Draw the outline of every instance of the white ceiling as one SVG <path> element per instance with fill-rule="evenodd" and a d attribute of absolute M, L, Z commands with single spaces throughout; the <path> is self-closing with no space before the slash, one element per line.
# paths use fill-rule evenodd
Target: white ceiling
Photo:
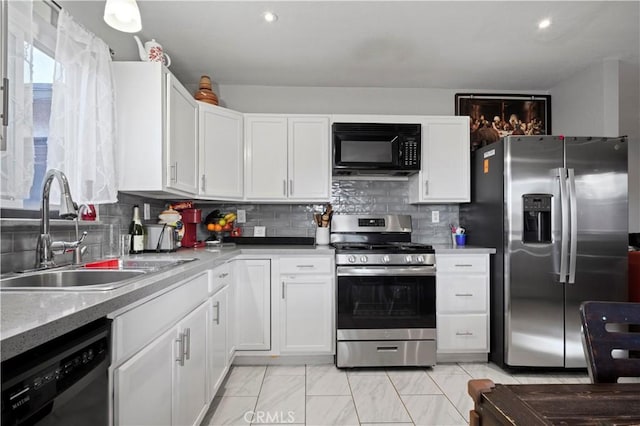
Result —
<path fill-rule="evenodd" d="M 494 90 L 546 90 L 588 65 L 610 58 L 637 63 L 640 53 L 640 2 L 636 1 L 492 1 L 268 1 L 216 0 L 200 1 L 166 0 L 162 1 L 138 0 L 143 26 L 140 37 L 143 41 L 155 38 L 172 58 L 171 69 L 184 84 L 196 84 L 202 74 L 210 75 L 216 84 L 292 86 L 427 88 Z M 108 43 L 115 52 L 114 60 L 138 60 L 138 54 L 132 35 L 113 30 L 101 21 L 105 1 L 57 1 L 78 20 Z M 275 12 L 280 19 L 268 25 L 261 17 L 266 9 Z M 552 26 L 545 30 L 539 30 L 536 23 L 543 18 L 551 18 Z"/>

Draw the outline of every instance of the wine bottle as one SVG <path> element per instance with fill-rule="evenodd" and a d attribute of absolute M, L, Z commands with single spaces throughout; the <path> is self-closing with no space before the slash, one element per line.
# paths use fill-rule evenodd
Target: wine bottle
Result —
<path fill-rule="evenodd" d="M 140 213 L 138 205 L 134 205 L 133 210 L 133 217 L 129 229 L 129 234 L 131 234 L 131 244 L 130 253 L 135 254 L 142 253 L 144 249 L 144 229 L 140 219 Z"/>

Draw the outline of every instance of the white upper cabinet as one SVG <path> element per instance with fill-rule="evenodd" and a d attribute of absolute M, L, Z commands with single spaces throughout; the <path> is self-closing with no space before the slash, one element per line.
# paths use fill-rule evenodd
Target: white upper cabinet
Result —
<path fill-rule="evenodd" d="M 244 146 L 243 141 L 243 114 L 235 111 L 204 103 L 198 101 L 199 117 L 199 164 L 200 178 L 198 194 L 200 198 L 223 200 L 241 200 L 243 195 Z"/>
<path fill-rule="evenodd" d="M 292 200 L 315 200 L 324 201 L 330 198 L 331 179 L 329 117 L 306 117 L 289 117 L 288 122 L 288 144 L 289 162 L 288 169 L 289 185 L 288 198 Z"/>
<path fill-rule="evenodd" d="M 247 199 L 281 200 L 287 198 L 287 118 L 282 116 L 272 116 L 250 115 L 246 114 L 245 119 L 246 171 L 245 195 Z"/>
<path fill-rule="evenodd" d="M 435 117 L 424 117 L 422 121 L 422 148 L 421 171 L 409 178 L 409 203 L 437 203 L 470 202 L 470 138 L 469 117 L 449 116 Z"/>
<path fill-rule="evenodd" d="M 118 135 L 117 145 L 118 156 L 119 190 L 125 192 L 129 192 L 156 198 L 175 198 L 179 196 L 194 196 L 198 191 L 197 162 L 197 104 L 191 95 L 169 71 L 162 64 L 154 62 L 114 62 L 113 67 L 116 91 L 116 107 Z"/>
<path fill-rule="evenodd" d="M 330 158 L 329 116 L 298 116 L 245 114 L 245 153 L 246 157 L 245 182 L 245 199 L 256 201 L 326 201 L 330 199 L 330 181 L 331 177 Z"/>

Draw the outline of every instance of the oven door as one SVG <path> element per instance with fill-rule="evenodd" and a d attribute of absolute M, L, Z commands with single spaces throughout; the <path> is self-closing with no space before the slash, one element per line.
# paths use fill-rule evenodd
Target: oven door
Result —
<path fill-rule="evenodd" d="M 420 329 L 436 329 L 436 308 L 435 267 L 428 266 L 418 267 L 337 267 L 337 327 L 344 340 L 351 340 L 350 335 L 367 336 L 367 330 Z"/>

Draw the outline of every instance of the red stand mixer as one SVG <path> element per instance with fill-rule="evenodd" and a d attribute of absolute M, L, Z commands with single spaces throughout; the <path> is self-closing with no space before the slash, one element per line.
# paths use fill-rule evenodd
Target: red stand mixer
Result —
<path fill-rule="evenodd" d="M 201 221 L 201 209 L 185 209 L 181 211 L 182 221 L 184 225 L 184 235 L 181 241 L 181 247 L 191 248 L 204 247 L 205 243 L 197 240 L 197 226 Z"/>

